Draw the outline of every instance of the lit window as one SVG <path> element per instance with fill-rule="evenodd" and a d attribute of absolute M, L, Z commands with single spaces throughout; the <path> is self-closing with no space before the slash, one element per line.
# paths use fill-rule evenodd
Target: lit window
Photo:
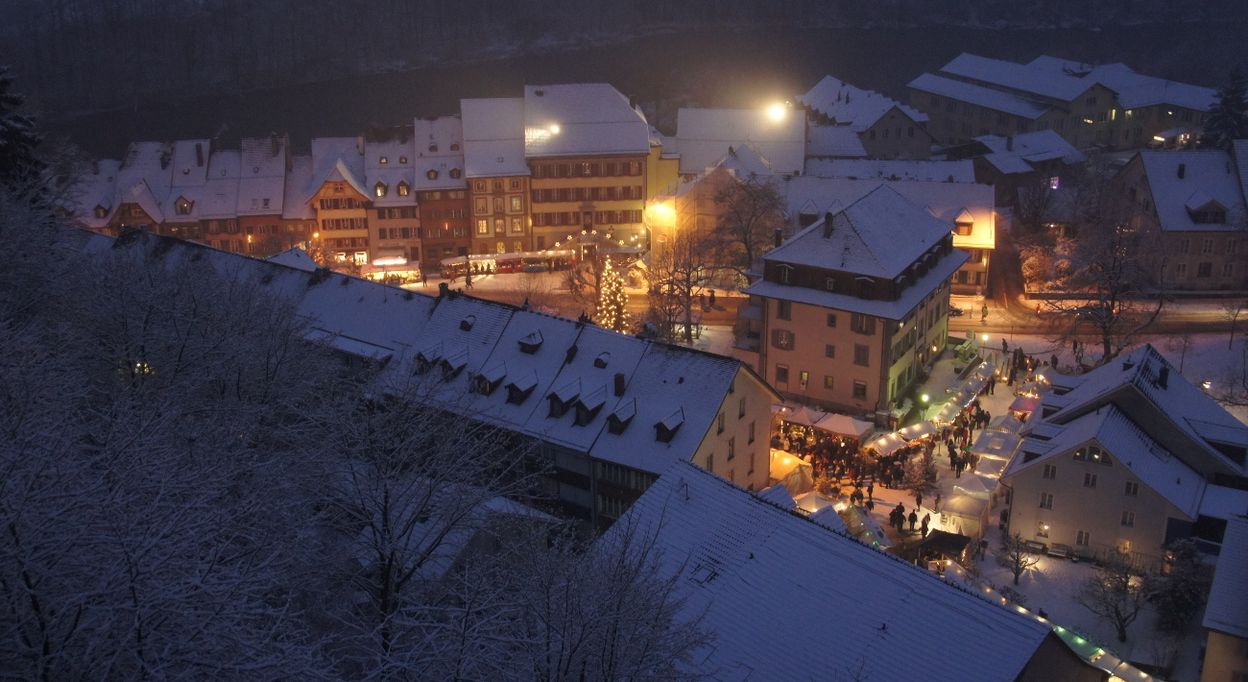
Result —
<path fill-rule="evenodd" d="M 1132 511 L 1123 511 L 1121 518 L 1121 526 L 1126 527 L 1134 527 L 1135 517 L 1135 513 Z"/>
<path fill-rule="evenodd" d="M 405 182 L 400 182 L 397 188 L 398 195 L 406 197 L 410 195 L 410 186 Z"/>
<path fill-rule="evenodd" d="M 378 197 L 385 197 L 387 193 L 387 187 L 384 183 L 378 182 L 375 186 L 375 195 Z"/>
<path fill-rule="evenodd" d="M 380 165 L 384 165 L 388 164 L 388 158 L 385 156 L 381 156 L 379 159 L 379 163 Z"/>
<path fill-rule="evenodd" d="M 450 177 L 454 179 L 460 178 L 463 172 L 458 168 L 452 168 L 449 173 Z"/>
<path fill-rule="evenodd" d="M 1045 493 L 1041 492 L 1040 499 L 1039 507 L 1043 509 L 1047 509 L 1051 510 L 1053 503 L 1053 495 L 1050 493 Z"/>
<path fill-rule="evenodd" d="M 408 157 L 404 156 L 400 156 L 399 161 L 400 164 L 407 164 L 408 162 Z"/>
<path fill-rule="evenodd" d="M 430 180 L 437 180 L 438 176 L 438 171 L 434 169 L 430 169 L 426 174 L 426 177 Z"/>
<path fill-rule="evenodd" d="M 1056 190 L 1060 189 L 1060 176 L 1051 176 L 1048 180 L 1048 185 L 1051 190 Z"/>

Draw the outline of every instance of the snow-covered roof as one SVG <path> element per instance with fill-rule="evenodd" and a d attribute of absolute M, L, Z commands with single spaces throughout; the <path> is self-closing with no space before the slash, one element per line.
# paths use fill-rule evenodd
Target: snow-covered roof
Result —
<path fill-rule="evenodd" d="M 1222 519 L 1229 519 L 1233 517 L 1248 516 L 1248 490 L 1244 490 L 1216 485 L 1207 485 L 1199 509 L 1200 515 Z"/>
<path fill-rule="evenodd" d="M 1025 456 L 1014 458 L 1002 475 L 1010 477 L 1058 457 L 1070 456 L 1079 446 L 1094 440 L 1109 452 L 1112 461 L 1126 467 L 1145 484 L 1193 520 L 1198 516 L 1206 481 L 1198 473 L 1151 438 L 1123 412 L 1112 404 L 1081 416 L 1065 424 L 1048 438 L 1040 439 L 1034 434 L 1024 440 L 1020 451 L 1038 456 L 1029 459 Z"/>
<path fill-rule="evenodd" d="M 291 169 L 288 174 L 284 190 L 283 213 L 283 218 L 293 220 L 311 220 L 315 218 L 315 210 L 307 200 L 306 189 L 312 181 L 313 169 L 312 157 L 299 155 L 291 157 Z"/>
<path fill-rule="evenodd" d="M 293 247 L 269 257 L 265 260 L 308 272 L 316 270 L 318 266 L 309 254 L 304 249 L 297 247 Z"/>
<path fill-rule="evenodd" d="M 524 131 L 524 98 L 492 98 L 488 99 L 464 99 L 460 101 L 465 149 L 465 169 L 468 177 L 490 177 L 528 175 L 529 171 L 525 158 Z"/>
<path fill-rule="evenodd" d="M 371 201 L 378 207 L 403 206 L 416 206 L 416 196 L 413 190 L 415 186 L 414 180 L 416 155 L 410 129 L 405 129 L 384 140 L 365 140 L 365 148 L 366 188 Z M 406 197 L 399 192 L 399 185 L 405 183 L 409 190 Z M 384 184 L 384 196 L 378 196 L 377 189 L 378 183 Z"/>
<path fill-rule="evenodd" d="M 823 78 L 809 91 L 797 98 L 806 106 L 827 116 L 839 125 L 847 125 L 858 133 L 867 130 L 889 111 L 896 108 L 917 123 L 929 121 L 927 115 L 877 92 L 861 89 L 829 75 Z"/>
<path fill-rule="evenodd" d="M 619 435 L 604 429 L 589 452 L 594 457 L 645 471 L 661 472 L 674 460 L 689 461 L 716 419 L 722 401 L 730 392 L 742 365 L 734 359 L 660 344 L 648 344 L 635 369 L 627 378 L 615 411 L 619 420 L 630 420 Z M 655 425 L 679 409 L 686 424 L 678 428 L 668 443 L 657 442 Z"/>
<path fill-rule="evenodd" d="M 362 150 L 362 139 L 355 137 L 312 138 L 313 175 L 311 181 L 305 189 L 305 202 L 317 193 L 326 182 L 337 181 L 345 182 L 365 197 L 370 196 L 365 184 L 366 175 Z"/>
<path fill-rule="evenodd" d="M 1248 518 L 1240 517 L 1228 520 L 1202 624 L 1207 629 L 1219 631 L 1243 639 L 1248 639 L 1248 590 L 1244 590 L 1244 580 L 1248 573 Z"/>
<path fill-rule="evenodd" d="M 414 181 L 416 190 L 444 190 L 465 189 L 467 185 L 464 173 L 465 160 L 463 146 L 463 126 L 460 118 L 456 116 L 415 120 L 413 141 L 416 155 L 414 161 Z"/>
<path fill-rule="evenodd" d="M 206 139 L 176 140 L 172 145 L 171 180 L 171 186 L 176 188 L 205 185 L 211 150 L 211 142 Z"/>
<path fill-rule="evenodd" d="M 1031 73 L 1074 75 L 1084 80 L 1099 83 L 1116 92 L 1120 106 L 1129 109 L 1161 104 L 1170 104 L 1200 111 L 1209 111 L 1216 101 L 1217 94 L 1214 89 L 1139 74 L 1121 62 L 1094 66 L 1043 55 L 1026 65 Z"/>
<path fill-rule="evenodd" d="M 1007 174 L 1030 172 L 1035 169 L 1029 164 L 1060 159 L 1065 164 L 1077 164 L 1086 161 L 1086 156 L 1053 130 L 1041 130 L 1007 137 L 992 135 L 982 136 L 975 138 L 990 151 L 983 157 L 1001 172 Z"/>
<path fill-rule="evenodd" d="M 1073 100 L 1095 84 L 1062 71 L 1045 68 L 1033 68 L 1023 64 L 966 53 L 962 53 L 939 69 L 944 73 L 993 85 L 1065 101 Z"/>
<path fill-rule="evenodd" d="M 196 210 L 200 218 L 213 219 L 233 218 L 237 216 L 237 201 L 241 162 L 240 152 L 236 150 L 216 150 L 211 154 L 206 182 L 201 194 L 202 207 L 197 205 Z"/>
<path fill-rule="evenodd" d="M 582 83 L 578 84 L 530 85 L 525 87 L 524 104 L 525 157 L 540 157 L 607 154 L 648 154 L 650 146 L 649 126 L 643 115 L 614 87 L 605 83 Z"/>
<path fill-rule="evenodd" d="M 238 215 L 281 215 L 283 210 L 287 169 L 288 141 L 285 135 L 272 135 L 267 137 L 243 138 L 240 147 L 240 159 L 241 163 L 238 196 Z"/>
<path fill-rule="evenodd" d="M 1027 429 L 1034 429 L 1043 424 L 1060 426 L 1102 406 L 1113 403 L 1132 417 L 1135 423 L 1170 452 L 1183 459 L 1188 465 L 1207 476 L 1213 471 L 1243 476 L 1246 466 L 1234 461 L 1218 449 L 1218 443 L 1241 448 L 1248 447 L 1248 427 L 1240 422 L 1203 391 L 1190 383 L 1151 344 L 1146 344 L 1084 375 L 1070 391 L 1060 395 L 1050 391 L 1041 398 L 1041 413 L 1048 411 L 1049 415 L 1038 422 L 1029 422 Z M 1144 403 L 1134 396 L 1143 397 Z"/>
<path fill-rule="evenodd" d="M 693 656 L 702 670 L 721 680 L 840 678 L 891 680 L 919 679 L 1016 680 L 1049 636 L 1049 627 L 943 581 L 939 577 L 829 529 L 789 509 L 783 509 L 690 464 L 678 463 L 669 468 L 597 543 L 608 548 L 630 537 L 636 542 L 651 542 L 664 572 L 676 576 L 676 596 L 683 599 L 687 615 L 702 615 L 701 625 L 713 633 L 715 642 Z M 944 635 L 932 634 L 936 623 Z"/>
<path fill-rule="evenodd" d="M 954 235 L 954 246 L 970 248 L 995 248 L 995 201 L 993 188 L 988 185 L 961 182 L 887 181 L 813 177 L 809 175 L 790 179 L 780 186 L 785 196 L 787 210 L 791 219 L 804 214 L 818 216 L 831 212 L 836 212 L 881 186 L 887 186 L 915 205 L 925 209 L 933 216 L 951 223 L 961 222 L 964 218 L 963 212 L 969 212 L 974 220 L 971 235 Z"/>
<path fill-rule="evenodd" d="M 766 259 L 786 263 L 809 265 L 887 279 L 897 277 L 925 252 L 950 234 L 954 224 L 940 219 L 906 199 L 891 186 L 880 184 L 833 213 L 830 227 L 819 221 L 766 255 Z"/>
<path fill-rule="evenodd" d="M 1247 217 L 1245 199 L 1236 167 L 1228 153 L 1221 150 L 1209 149 L 1205 150 L 1147 150 L 1139 152 L 1161 228 L 1166 231 L 1229 231 L 1241 229 L 1240 223 Z M 1226 221 L 1218 224 L 1193 222 L 1194 209 L 1208 205 L 1211 200 L 1219 204 L 1226 211 Z M 1183 177 L 1179 177 L 1180 166 L 1183 170 Z"/>
<path fill-rule="evenodd" d="M 749 144 L 733 148 L 718 161 L 694 177 L 679 181 L 674 192 L 674 196 L 683 196 L 694 189 L 717 172 L 725 172 L 742 182 L 769 182 L 775 178 L 768 161 L 763 157 Z"/>
<path fill-rule="evenodd" d="M 1022 96 L 925 72 L 910 82 L 907 87 L 917 90 L 975 104 L 979 106 L 1029 119 L 1037 119 L 1051 109 L 1049 106 L 1035 102 Z"/>
<path fill-rule="evenodd" d="M 969 160 L 950 161 L 928 160 L 825 159 L 808 159 L 805 165 L 805 175 L 826 178 L 872 179 L 877 180 L 913 180 L 935 182 L 975 183 L 973 163 Z"/>
<path fill-rule="evenodd" d="M 785 175 L 801 173 L 805 154 L 805 111 L 789 110 L 783 120 L 777 122 L 769 116 L 767 111 L 759 109 L 726 109 L 680 108 L 677 115 L 676 145 L 680 154 L 680 174 L 699 173 L 723 157 L 728 150 L 748 143 L 769 161 L 773 172 Z"/>
<path fill-rule="evenodd" d="M 848 126 L 838 126 L 816 125 L 811 124 L 808 128 L 806 134 L 806 155 L 809 163 L 810 157 L 845 158 L 864 158 L 868 155 L 858 133 Z"/>
<path fill-rule="evenodd" d="M 117 176 L 116 185 L 118 203 L 136 203 L 156 222 L 164 222 L 164 205 L 169 193 L 172 177 L 172 150 L 170 145 L 160 142 L 131 142 Z"/>

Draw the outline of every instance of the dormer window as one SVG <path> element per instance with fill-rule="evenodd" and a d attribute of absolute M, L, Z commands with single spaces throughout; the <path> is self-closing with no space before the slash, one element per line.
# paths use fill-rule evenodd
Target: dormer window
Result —
<path fill-rule="evenodd" d="M 437 153 L 438 151 L 438 147 L 436 143 L 428 145 L 428 151 L 431 153 Z"/>
<path fill-rule="evenodd" d="M 473 315 L 469 315 L 464 318 L 460 321 L 459 328 L 463 331 L 471 331 L 476 321 L 476 317 Z"/>
<path fill-rule="evenodd" d="M 608 416 L 607 424 L 609 433 L 617 435 L 622 434 L 636 415 L 636 398 L 623 402 L 613 413 Z"/>
<path fill-rule="evenodd" d="M 194 203 L 183 197 L 179 197 L 175 203 L 175 212 L 179 215 L 190 215 Z"/>
<path fill-rule="evenodd" d="M 452 143 L 450 146 L 450 150 L 454 152 L 455 151 L 459 151 L 461 146 L 457 143 Z"/>
<path fill-rule="evenodd" d="M 972 234 L 973 228 L 973 223 L 969 222 L 956 222 L 955 227 L 954 234 L 960 236 L 967 236 Z"/>
<path fill-rule="evenodd" d="M 404 181 L 397 184 L 397 192 L 399 196 L 405 197 L 410 195 L 410 186 Z"/>
<path fill-rule="evenodd" d="M 385 197 L 388 189 L 386 185 L 382 182 L 378 182 L 375 186 L 375 195 L 378 197 Z"/>
<path fill-rule="evenodd" d="M 379 159 L 379 165 L 387 165 L 388 163 L 388 158 L 385 156 L 381 156 Z"/>
<path fill-rule="evenodd" d="M 670 443 L 684 422 L 683 408 L 679 408 L 667 417 L 655 424 L 656 436 L 656 441 L 664 443 Z"/>
<path fill-rule="evenodd" d="M 562 417 L 568 410 L 571 404 L 561 400 L 556 394 L 549 395 L 550 405 L 548 416 L 552 418 Z"/>
<path fill-rule="evenodd" d="M 408 157 L 406 156 L 400 156 L 399 159 L 399 163 L 404 165 L 408 163 Z"/>
<path fill-rule="evenodd" d="M 609 352 L 603 352 L 598 355 L 595 359 L 593 364 L 597 368 L 603 369 L 607 367 L 609 360 L 610 356 Z"/>
<path fill-rule="evenodd" d="M 518 340 L 521 351 L 527 354 L 534 354 L 537 352 L 544 340 L 540 330 L 537 330 Z"/>
<path fill-rule="evenodd" d="M 1218 205 L 1212 203 L 1197 211 L 1189 211 L 1192 222 L 1198 224 L 1226 224 L 1226 213 L 1225 209 Z"/>
<path fill-rule="evenodd" d="M 98 205 L 94 208 L 94 214 L 96 218 L 102 219 L 106 217 L 108 212 L 106 208 L 102 206 Z"/>
<path fill-rule="evenodd" d="M 777 269 L 780 283 L 785 284 L 791 284 L 793 268 L 791 265 L 784 264 L 780 264 Z"/>
<path fill-rule="evenodd" d="M 426 174 L 427 179 L 431 180 L 437 180 L 439 174 L 436 169 L 430 169 Z"/>
<path fill-rule="evenodd" d="M 450 177 L 454 179 L 459 179 L 462 175 L 461 169 L 457 168 L 452 168 L 449 172 Z"/>

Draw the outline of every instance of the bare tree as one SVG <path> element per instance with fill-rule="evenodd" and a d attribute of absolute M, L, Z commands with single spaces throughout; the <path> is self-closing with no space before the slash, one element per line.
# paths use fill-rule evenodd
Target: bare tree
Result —
<path fill-rule="evenodd" d="M 727 183 L 716 193 L 714 200 L 720 213 L 720 218 L 714 232 L 717 243 L 716 264 L 736 274 L 742 282 L 748 281 L 748 274 L 774 241 L 775 231 L 783 228 L 785 203 L 780 191 L 772 181 L 759 178 L 750 178 L 739 181 Z"/>
<path fill-rule="evenodd" d="M 1039 561 L 1040 557 L 1035 554 L 1021 537 L 1018 532 L 1011 535 L 1004 535 L 996 555 L 997 564 L 1010 570 L 1013 577 L 1013 582 L 1015 586 L 1019 585 L 1021 576 L 1036 565 Z"/>
<path fill-rule="evenodd" d="M 922 496 L 929 496 L 938 490 L 937 481 L 938 474 L 933 455 L 925 450 L 924 452 L 911 458 L 905 464 L 903 475 L 903 487 L 911 492 L 916 499 L 916 503 Z"/>
<path fill-rule="evenodd" d="M 692 343 L 695 320 L 695 302 L 708 284 L 715 267 L 712 260 L 714 242 L 707 236 L 692 228 L 677 231 L 671 238 L 651 251 L 650 269 L 647 274 L 650 291 L 650 304 L 651 316 L 670 336 L 679 338 L 686 343 Z"/>
<path fill-rule="evenodd" d="M 1119 642 L 1126 642 L 1128 637 L 1127 629 L 1137 618 L 1145 602 L 1146 592 L 1143 587 L 1143 581 L 1135 575 L 1129 555 L 1114 552 L 1079 589 L 1075 600 L 1095 615 L 1115 628 Z"/>
<path fill-rule="evenodd" d="M 1233 299 L 1222 303 L 1221 308 L 1223 316 L 1230 324 L 1227 350 L 1232 350 L 1235 331 L 1236 323 L 1245 310 L 1248 310 L 1248 300 L 1240 299 Z"/>

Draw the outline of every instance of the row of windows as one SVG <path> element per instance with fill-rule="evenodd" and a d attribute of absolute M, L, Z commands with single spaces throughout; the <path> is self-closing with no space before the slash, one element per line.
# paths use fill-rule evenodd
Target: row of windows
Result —
<path fill-rule="evenodd" d="M 353 198 L 324 198 L 319 201 L 320 210 L 345 210 L 363 208 L 365 203 Z"/>
<path fill-rule="evenodd" d="M 474 192 L 483 193 L 488 191 L 499 192 L 504 191 L 504 181 L 500 179 L 496 179 L 491 181 L 481 180 L 474 180 L 473 187 Z M 518 178 L 511 178 L 507 183 L 507 188 L 514 191 L 522 189 L 522 181 Z"/>
<path fill-rule="evenodd" d="M 443 209 L 429 208 L 425 210 L 423 215 L 428 219 L 433 220 L 444 218 L 457 219 L 462 219 L 467 217 L 467 210 L 463 208 L 451 208 Z"/>
<path fill-rule="evenodd" d="M 322 221 L 322 228 L 329 230 L 360 230 L 367 229 L 367 220 L 364 218 L 333 218 L 331 219 L 326 219 Z"/>
<path fill-rule="evenodd" d="M 419 238 L 423 237 L 423 232 L 420 228 L 398 227 L 394 228 L 379 228 L 379 238 L 385 240 L 410 239 L 414 237 Z"/>
<path fill-rule="evenodd" d="M 1197 264 L 1195 276 L 1198 278 L 1213 278 L 1214 266 L 1213 262 L 1201 262 Z M 1221 277 L 1226 278 L 1231 278 L 1235 276 L 1236 269 L 1234 262 L 1227 262 L 1222 264 L 1221 273 Z M 1176 263 L 1174 266 L 1174 276 L 1177 278 L 1184 278 L 1188 276 L 1189 271 L 1187 263 Z"/>
<path fill-rule="evenodd" d="M 777 384 L 787 388 L 790 381 L 790 370 L 787 365 L 777 364 L 775 371 L 775 380 Z M 852 397 L 856 400 L 865 400 L 867 396 L 867 382 L 854 379 L 852 389 Z M 810 377 L 809 370 L 799 370 L 798 385 L 800 390 L 804 390 L 808 388 Z M 833 375 L 825 375 L 823 379 L 823 385 L 825 389 L 835 389 L 835 379 Z"/>
<path fill-rule="evenodd" d="M 537 178 L 607 177 L 626 176 L 638 176 L 642 174 L 642 164 L 638 161 L 592 161 L 588 162 L 566 163 L 555 162 L 532 163 L 532 177 Z"/>
<path fill-rule="evenodd" d="M 522 196 L 518 195 L 510 195 L 505 201 L 503 197 L 494 197 L 492 204 L 494 213 L 512 212 L 513 213 L 522 212 L 524 209 Z M 477 215 L 485 215 L 491 213 L 491 202 L 489 197 L 476 197 L 474 200 L 474 213 Z"/>
<path fill-rule="evenodd" d="M 388 185 L 379 181 L 374 185 L 374 192 L 376 197 L 383 197 L 387 196 L 389 189 Z M 405 197 L 410 195 L 411 188 L 409 184 L 404 181 L 400 181 L 396 187 L 397 195 Z M 436 175 L 436 171 L 429 171 L 432 173 Z"/>
<path fill-rule="evenodd" d="M 436 201 L 444 199 L 453 200 L 466 198 L 466 192 L 462 190 L 450 190 L 446 191 L 427 191 L 419 193 L 419 200 L 423 202 L 426 201 Z"/>
<path fill-rule="evenodd" d="M 533 226 L 581 226 L 638 223 L 642 222 L 642 212 L 638 210 L 622 210 L 618 211 L 550 212 L 533 214 Z"/>
<path fill-rule="evenodd" d="M 410 207 L 382 208 L 376 209 L 376 217 L 379 219 L 415 219 L 417 216 L 417 208 L 408 206 Z"/>
<path fill-rule="evenodd" d="M 899 139 L 902 138 L 902 127 L 895 127 L 893 130 L 894 136 Z M 890 135 L 890 129 L 884 128 L 881 132 L 880 137 L 883 139 L 889 139 Z M 915 127 L 910 125 L 907 129 L 907 137 L 913 138 L 915 134 Z M 874 129 L 870 130 L 868 135 L 869 139 L 874 140 L 877 138 L 877 131 Z"/>
<path fill-rule="evenodd" d="M 1215 238 L 1205 238 L 1201 240 L 1200 249 L 1200 255 L 1210 255 L 1214 254 L 1215 242 Z M 1226 255 L 1236 255 L 1238 247 L 1238 240 L 1234 237 L 1227 237 L 1223 248 Z M 1187 238 L 1179 239 L 1178 250 L 1179 254 L 1186 255 L 1191 252 L 1191 239 Z M 1224 222 L 1224 211 L 1223 216 L 1219 222 Z"/>
<path fill-rule="evenodd" d="M 476 235 L 487 235 L 491 234 L 489 219 L 482 218 L 477 220 L 476 231 Z M 524 232 L 522 219 L 518 217 L 512 217 L 510 220 L 510 234 L 521 234 Z M 502 234 L 504 231 L 504 218 L 496 218 L 493 220 L 494 226 L 494 234 Z"/>
<path fill-rule="evenodd" d="M 534 189 L 530 192 L 533 203 L 585 201 L 642 200 L 642 188 L 639 184 L 627 186 L 571 187 L 557 188 Z"/>
<path fill-rule="evenodd" d="M 1129 497 L 1139 497 L 1139 486 L 1138 482 L 1132 481 L 1126 481 L 1124 487 L 1124 496 Z M 1044 492 L 1040 493 L 1040 508 L 1051 510 L 1053 507 L 1053 494 Z M 1091 488 L 1096 488 L 1098 478 L 1096 474 L 1089 473 L 1085 473 L 1083 483 L 1084 487 Z M 1051 465 L 1045 465 L 1044 478 L 1052 480 L 1056 475 L 1056 469 Z"/>

